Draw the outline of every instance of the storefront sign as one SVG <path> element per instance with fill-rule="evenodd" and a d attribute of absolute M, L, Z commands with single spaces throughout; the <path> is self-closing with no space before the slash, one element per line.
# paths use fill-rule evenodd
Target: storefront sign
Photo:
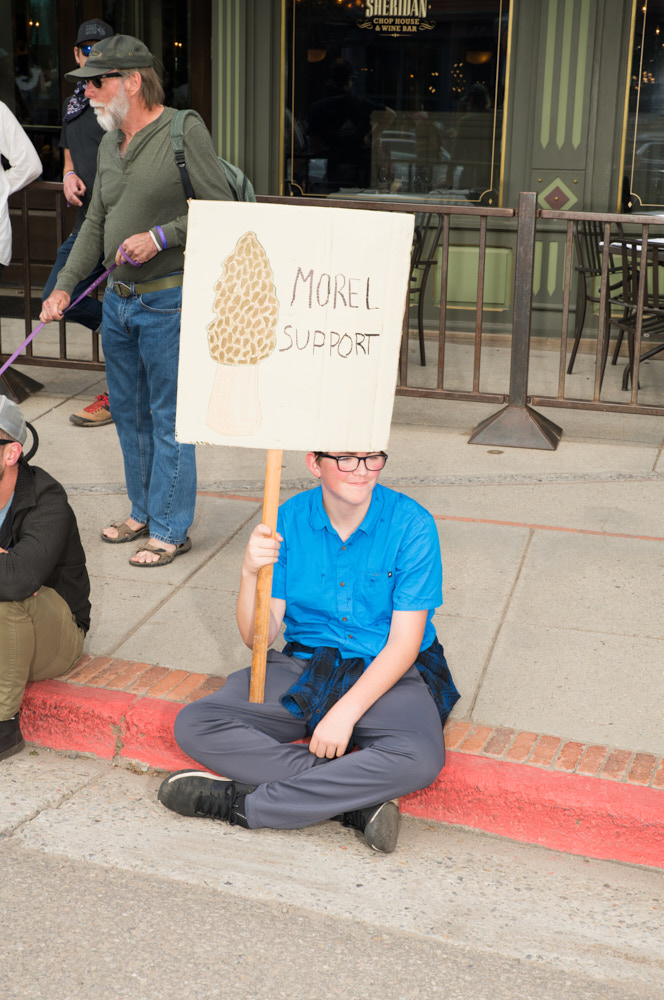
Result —
<path fill-rule="evenodd" d="M 369 0 L 365 5 L 365 18 L 357 22 L 359 29 L 370 30 L 384 34 L 396 35 L 407 34 L 435 28 L 435 22 L 427 19 L 429 4 L 426 0 Z"/>
<path fill-rule="evenodd" d="M 382 450 L 388 442 L 409 273 L 414 218 L 411 214 L 261 204 L 191 201 L 185 259 L 176 430 L 179 441 L 289 450 Z"/>

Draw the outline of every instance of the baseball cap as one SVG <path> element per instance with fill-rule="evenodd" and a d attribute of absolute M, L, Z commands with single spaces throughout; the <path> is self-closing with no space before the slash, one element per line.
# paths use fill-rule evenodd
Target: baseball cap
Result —
<path fill-rule="evenodd" d="M 95 42 L 105 38 L 113 36 L 114 32 L 112 27 L 107 23 L 99 19 L 93 19 L 82 22 L 79 28 L 75 43 L 77 46 L 83 43 Z"/>
<path fill-rule="evenodd" d="M 153 56 L 143 42 L 136 38 L 126 35 L 119 34 L 99 40 L 93 47 L 85 65 L 65 74 L 66 78 L 71 80 L 86 79 L 115 70 L 146 68 L 153 66 Z"/>
<path fill-rule="evenodd" d="M 12 401 L 8 396 L 0 395 L 0 430 L 6 433 L 8 437 L 12 438 L 17 441 L 22 445 L 24 444 L 27 436 L 27 428 L 25 419 L 18 405 Z"/>

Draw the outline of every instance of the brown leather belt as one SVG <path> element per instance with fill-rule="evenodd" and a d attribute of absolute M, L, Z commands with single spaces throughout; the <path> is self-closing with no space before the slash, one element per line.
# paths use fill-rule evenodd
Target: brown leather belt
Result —
<path fill-rule="evenodd" d="M 179 273 L 145 282 L 130 283 L 114 280 L 110 286 L 111 290 L 121 297 L 126 298 L 136 295 L 182 286 L 183 280 L 183 273 Z"/>

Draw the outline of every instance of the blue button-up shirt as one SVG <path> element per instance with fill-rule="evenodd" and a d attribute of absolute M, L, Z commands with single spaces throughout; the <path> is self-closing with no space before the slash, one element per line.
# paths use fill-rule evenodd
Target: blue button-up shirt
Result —
<path fill-rule="evenodd" d="M 442 567 L 438 533 L 432 516 L 417 502 L 377 483 L 364 521 L 344 543 L 333 528 L 325 511 L 320 487 L 299 494 L 284 503 L 279 510 L 278 531 L 283 537 L 278 564 L 274 566 L 272 595 L 286 600 L 285 639 L 313 647 L 335 647 L 343 658 L 359 656 L 371 661 L 387 643 L 393 610 L 428 610 L 428 615 L 421 650 L 428 648 L 436 638 L 432 620 L 434 609 L 442 603 Z"/>

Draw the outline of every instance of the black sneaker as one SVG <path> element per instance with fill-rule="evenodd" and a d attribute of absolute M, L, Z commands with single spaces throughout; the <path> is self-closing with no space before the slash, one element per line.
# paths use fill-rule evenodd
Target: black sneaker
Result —
<path fill-rule="evenodd" d="M 12 755 L 17 753 L 24 747 L 25 743 L 20 730 L 18 714 L 10 720 L 0 721 L 0 761 Z"/>
<path fill-rule="evenodd" d="M 340 817 L 344 826 L 354 828 L 363 832 L 366 843 L 374 850 L 384 853 L 392 853 L 396 847 L 399 829 L 400 815 L 398 805 L 392 799 L 376 806 L 345 813 Z"/>
<path fill-rule="evenodd" d="M 158 799 L 166 808 L 185 816 L 200 816 L 227 821 L 231 825 L 247 826 L 243 809 L 238 810 L 239 805 L 244 806 L 244 797 L 254 791 L 256 787 L 222 778 L 216 777 L 205 771 L 183 770 L 172 774 L 162 782 L 158 794 Z"/>

